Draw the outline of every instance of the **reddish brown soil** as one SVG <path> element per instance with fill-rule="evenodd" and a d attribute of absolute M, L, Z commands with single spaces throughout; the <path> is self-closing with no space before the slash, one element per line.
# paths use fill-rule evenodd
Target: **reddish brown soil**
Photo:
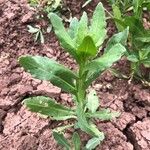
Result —
<path fill-rule="evenodd" d="M 38 115 L 30 112 L 21 104 L 24 98 L 33 95 L 45 95 L 56 98 L 61 103 L 72 106 L 72 103 L 70 97 L 60 89 L 48 83 L 33 78 L 20 67 L 17 61 L 18 57 L 24 54 L 28 54 L 46 56 L 52 59 L 52 57 L 71 68 L 76 68 L 76 66 L 70 57 L 63 52 L 58 43 L 53 33 L 46 36 L 46 43 L 42 45 L 34 42 L 32 35 L 27 32 L 27 25 L 31 23 L 35 23 L 34 16 L 35 12 L 27 5 L 26 0 L 0 0 L 0 150 L 57 150 L 62 149 L 56 143 L 52 135 L 52 129 L 62 124 L 62 123 L 39 117 Z M 108 71 L 92 85 L 96 90 L 100 99 L 101 107 L 108 108 L 122 112 L 119 118 L 110 122 L 103 122 L 96 120 L 96 123 L 100 129 L 105 133 L 106 137 L 105 141 L 96 150 L 150 150 L 150 89 L 144 87 L 139 83 L 133 83 L 129 84 L 126 80 L 114 78 Z M 73 15 L 79 16 L 83 10 L 81 8 L 83 1 L 72 0 L 74 1 L 65 1 L 65 4 L 70 8 Z M 91 13 L 98 1 L 94 0 L 89 6 L 84 9 Z M 111 35 L 115 30 L 111 23 L 108 24 L 108 34 Z M 87 141 L 89 137 L 82 133 L 81 135 L 83 142 Z M 122 60 L 117 64 L 124 69 L 124 60 Z M 73 130 L 66 132 L 66 136 L 69 138 Z"/>

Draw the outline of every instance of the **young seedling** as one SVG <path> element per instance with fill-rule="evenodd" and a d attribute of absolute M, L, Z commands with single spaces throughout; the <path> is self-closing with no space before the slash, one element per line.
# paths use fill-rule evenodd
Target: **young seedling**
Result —
<path fill-rule="evenodd" d="M 124 53 L 126 48 L 120 43 L 125 43 L 127 38 L 128 29 L 118 34 L 113 36 L 109 41 L 105 49 L 104 54 L 100 57 L 96 57 L 106 37 L 106 20 L 103 6 L 100 2 L 96 8 L 93 15 L 91 22 L 88 22 L 87 14 L 84 12 L 80 20 L 73 18 L 70 24 L 69 29 L 65 29 L 61 19 L 56 14 L 52 13 L 49 16 L 54 29 L 57 36 L 60 42 L 62 47 L 74 58 L 78 66 L 78 72 L 72 71 L 60 64 L 54 60 L 46 57 L 36 56 L 22 56 L 19 60 L 20 64 L 30 73 L 35 77 L 39 79 L 44 80 L 50 81 L 54 85 L 60 87 L 64 91 L 70 93 L 73 97 L 73 101 L 76 107 L 72 108 L 67 107 L 58 103 L 53 99 L 44 96 L 40 96 L 28 98 L 24 100 L 24 104 L 32 111 L 48 116 L 52 119 L 58 120 L 75 119 L 75 127 L 80 129 L 90 135 L 91 135 L 92 139 L 86 145 L 87 149 L 93 149 L 104 140 L 104 133 L 98 130 L 95 124 L 92 122 L 93 118 L 104 120 L 110 120 L 113 118 L 118 116 L 117 112 L 112 113 L 107 109 L 99 109 L 99 101 L 95 91 L 91 90 L 88 95 L 87 90 L 91 84 L 102 72 L 111 67 L 113 63 L 119 60 Z"/>
<path fill-rule="evenodd" d="M 114 17 L 113 18 L 116 24 L 118 31 L 122 31 L 123 30 L 127 27 L 129 27 L 129 33 L 128 44 L 129 42 L 128 50 L 126 54 L 127 55 L 127 59 L 131 62 L 131 73 L 130 77 L 131 79 L 134 77 L 141 80 L 146 84 L 150 86 L 150 73 L 148 70 L 148 68 L 150 68 L 150 30 L 146 30 L 143 25 L 142 15 L 143 13 L 143 9 L 145 9 L 150 10 L 150 1 L 146 0 L 132 0 L 134 1 L 129 0 L 128 3 L 126 0 L 122 1 L 116 1 L 118 0 L 114 1 L 112 6 L 113 10 Z M 128 14 L 127 16 L 127 11 L 130 11 L 130 17 Z M 145 68 L 144 70 L 147 70 L 144 73 L 143 68 Z M 123 8 L 127 8 L 125 10 L 121 9 Z M 125 7 L 121 6 L 124 5 Z M 125 12 L 126 10 L 126 14 Z"/>
<path fill-rule="evenodd" d="M 44 38 L 42 30 L 40 27 L 34 27 L 30 25 L 26 26 L 28 27 L 28 32 L 32 33 L 35 37 L 34 40 L 35 38 L 35 42 L 39 40 L 41 44 L 42 43 L 43 45 L 44 41 Z"/>

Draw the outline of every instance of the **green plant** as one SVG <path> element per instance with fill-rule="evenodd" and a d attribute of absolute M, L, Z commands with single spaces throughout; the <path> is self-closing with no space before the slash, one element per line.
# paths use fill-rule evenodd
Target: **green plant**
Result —
<path fill-rule="evenodd" d="M 77 72 L 72 71 L 60 64 L 53 60 L 46 57 L 34 56 L 22 56 L 19 60 L 20 64 L 29 72 L 35 77 L 39 79 L 44 80 L 50 81 L 54 85 L 60 87 L 62 90 L 72 94 L 73 100 L 75 104 L 75 108 L 70 108 L 62 105 L 58 103 L 54 100 L 48 97 L 40 96 L 25 99 L 24 103 L 31 111 L 40 113 L 47 116 L 51 117 L 51 119 L 59 120 L 74 119 L 75 127 L 80 129 L 93 137 L 87 144 L 87 149 L 92 149 L 98 145 L 104 138 L 104 133 L 99 131 L 96 126 L 92 121 L 95 118 L 103 120 L 109 120 L 120 115 L 116 112 L 111 113 L 109 109 L 102 109 L 98 110 L 99 106 L 99 101 L 95 91 L 91 90 L 87 95 L 87 89 L 91 84 L 100 74 L 111 66 L 115 62 L 119 60 L 124 53 L 126 49 L 121 45 L 126 42 L 128 34 L 128 28 L 124 31 L 113 36 L 108 42 L 103 55 L 97 58 L 97 55 L 99 51 L 99 47 L 101 47 L 106 37 L 106 20 L 103 6 L 100 2 L 96 8 L 93 15 L 90 26 L 89 24 L 86 12 L 84 12 L 79 22 L 77 18 L 73 18 L 71 22 L 68 30 L 66 30 L 63 24 L 61 19 L 56 14 L 52 13 L 49 16 L 52 24 L 54 28 L 56 34 L 60 42 L 62 47 L 75 59 L 77 63 L 79 68 Z M 91 148 L 89 148 L 89 144 Z"/>
<path fill-rule="evenodd" d="M 30 25 L 26 26 L 28 27 L 28 32 L 32 33 L 33 34 L 34 34 L 35 39 L 34 37 L 35 41 L 35 42 L 39 40 L 41 42 L 39 43 L 44 43 L 44 38 L 42 29 L 39 27 L 34 27 Z"/>
<path fill-rule="evenodd" d="M 150 30 L 144 28 L 142 19 L 143 9 L 145 8 L 148 10 L 150 10 L 150 1 L 148 0 L 132 0 L 134 1 L 129 0 L 128 2 L 126 1 L 114 1 L 113 6 L 112 4 L 113 12 L 113 18 L 116 24 L 118 31 L 122 31 L 123 30 L 127 27 L 129 27 L 128 49 L 126 54 L 128 59 L 131 63 L 131 76 L 130 74 L 131 79 L 134 77 L 139 79 L 143 81 L 145 83 L 149 85 L 150 85 L 150 72 L 148 71 L 143 71 L 143 69 L 146 70 L 146 68 L 150 68 Z M 126 10 L 122 10 L 122 8 L 127 8 Z M 130 11 L 130 15 L 126 12 Z M 127 7 L 122 7 L 124 6 L 129 6 Z"/>

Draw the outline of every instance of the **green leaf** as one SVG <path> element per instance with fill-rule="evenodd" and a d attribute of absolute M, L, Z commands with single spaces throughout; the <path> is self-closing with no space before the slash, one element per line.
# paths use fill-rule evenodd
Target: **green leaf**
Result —
<path fill-rule="evenodd" d="M 39 31 L 39 28 L 32 27 L 31 25 L 26 26 L 28 27 L 28 32 L 33 33 L 35 33 Z"/>
<path fill-rule="evenodd" d="M 87 13 L 85 12 L 84 11 L 80 21 L 79 22 L 77 34 L 76 40 L 77 46 L 77 48 L 80 44 L 81 46 L 81 42 L 82 43 L 84 38 L 85 38 L 86 35 L 87 37 L 88 31 L 88 22 Z"/>
<path fill-rule="evenodd" d="M 112 6 L 114 18 L 121 20 L 122 20 L 122 15 L 120 10 L 118 6 L 114 4 Z M 123 30 L 123 27 L 117 22 L 115 22 L 116 25 L 118 30 L 121 31 Z"/>
<path fill-rule="evenodd" d="M 30 111 L 40 113 L 40 114 L 52 117 L 53 119 L 60 120 L 67 120 L 65 119 L 75 118 L 74 114 L 75 114 L 71 109 L 55 102 L 55 101 L 50 98 L 42 96 L 36 96 L 38 97 L 33 97 L 25 99 L 23 103 L 24 103 L 26 107 L 28 107 Z"/>
<path fill-rule="evenodd" d="M 76 131 L 73 135 L 72 139 L 74 147 L 74 150 L 80 150 L 81 144 L 81 142 L 79 134 L 78 134 Z"/>
<path fill-rule="evenodd" d="M 147 43 L 150 43 L 150 33 L 149 35 L 145 35 L 142 37 L 137 37 L 136 40 L 139 41 Z"/>
<path fill-rule="evenodd" d="M 64 147 L 68 150 L 71 150 L 71 147 L 69 143 L 65 138 L 63 134 L 60 134 L 56 132 L 53 132 L 53 135 L 55 139 L 58 143 L 60 145 Z"/>
<path fill-rule="evenodd" d="M 90 36 L 86 36 L 83 40 L 81 44 L 78 48 L 77 50 L 78 56 L 79 56 L 81 61 L 86 61 L 86 58 L 89 57 L 94 57 L 97 53 L 97 49 L 94 43 L 92 38 Z"/>
<path fill-rule="evenodd" d="M 36 56 L 22 56 L 21 58 L 20 56 L 19 62 L 24 68 L 26 70 L 30 73 L 35 77 L 42 80 L 47 80 L 51 81 L 51 83 L 61 88 L 65 91 L 72 93 L 75 93 L 76 90 L 75 89 L 73 81 L 78 77 L 70 70 L 66 68 L 62 65 L 61 65 L 55 61 L 46 57 Z"/>
<path fill-rule="evenodd" d="M 104 134 L 97 129 L 95 125 L 88 122 L 86 118 L 85 113 L 82 107 L 83 106 L 78 105 L 77 108 L 77 112 L 76 110 L 78 122 L 78 126 L 80 129 L 88 134 L 91 134 L 89 135 L 99 137 L 103 136 L 104 138 Z"/>
<path fill-rule="evenodd" d="M 91 90 L 89 94 L 88 93 L 87 102 L 87 107 L 92 113 L 96 112 L 97 108 L 98 110 L 99 104 L 99 100 L 95 90 Z"/>
<path fill-rule="evenodd" d="M 99 119 L 105 121 L 105 120 L 109 120 L 113 119 L 117 117 L 119 117 L 120 113 L 118 112 L 110 112 L 110 110 L 108 109 L 103 109 L 103 110 L 95 112 L 96 113 L 88 113 L 90 112 L 86 113 L 86 116 L 89 118 L 94 118 Z"/>
<path fill-rule="evenodd" d="M 90 34 L 94 41 L 94 42 L 98 48 L 101 44 L 102 44 L 106 36 L 106 20 L 104 8 L 101 2 L 97 5 L 97 6 L 94 12 L 93 17 L 91 23 L 90 30 Z"/>
<path fill-rule="evenodd" d="M 43 44 L 45 40 L 44 41 L 44 37 L 42 31 L 40 31 L 40 42 Z"/>
<path fill-rule="evenodd" d="M 85 86 L 88 87 L 91 83 L 94 80 L 105 70 L 112 66 L 112 64 L 120 59 L 126 50 L 121 44 L 115 44 L 108 52 L 104 53 L 101 57 L 94 60 L 88 64 L 87 65 L 85 69 L 85 72 L 88 71 L 87 78 L 86 83 L 85 81 Z"/>
<path fill-rule="evenodd" d="M 129 27 L 128 27 L 123 31 L 118 33 L 112 36 L 108 42 L 107 45 L 106 49 L 104 50 L 105 52 L 111 49 L 115 44 L 119 43 L 123 45 L 124 47 L 126 44 L 127 40 L 129 31 Z"/>
<path fill-rule="evenodd" d="M 104 139 L 103 135 L 102 137 L 94 137 L 88 141 L 87 145 L 86 143 L 86 148 L 87 150 L 91 150 L 95 149 L 99 144 L 100 146 L 100 144 Z"/>
<path fill-rule="evenodd" d="M 75 17 L 71 20 L 70 25 L 68 31 L 68 33 L 72 39 L 75 39 L 77 35 L 78 28 L 79 24 L 78 19 Z"/>
<path fill-rule="evenodd" d="M 51 13 L 47 16 L 50 18 L 53 28 L 54 26 L 55 33 L 57 36 L 63 48 L 68 52 L 76 59 L 77 59 L 76 53 L 75 50 L 75 44 L 65 29 L 63 24 L 61 18 L 56 15 L 57 14 Z"/>
<path fill-rule="evenodd" d="M 132 54 L 128 56 L 127 59 L 132 62 L 138 62 L 139 60 L 136 55 Z"/>
<path fill-rule="evenodd" d="M 150 68 L 150 58 L 141 62 L 143 63 L 145 67 Z"/>

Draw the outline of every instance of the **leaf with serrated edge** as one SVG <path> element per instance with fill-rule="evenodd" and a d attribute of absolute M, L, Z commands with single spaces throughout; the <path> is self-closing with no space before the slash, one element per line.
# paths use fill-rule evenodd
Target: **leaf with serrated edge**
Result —
<path fill-rule="evenodd" d="M 71 147 L 69 143 L 65 138 L 63 134 L 60 134 L 56 132 L 53 132 L 53 135 L 55 139 L 58 143 L 60 145 L 64 147 L 68 150 L 71 150 Z"/>
<path fill-rule="evenodd" d="M 51 21 L 53 28 L 54 26 L 55 33 L 57 36 L 63 48 L 68 52 L 76 59 L 77 59 L 76 53 L 75 50 L 75 44 L 65 29 L 63 24 L 61 18 L 56 15 L 57 14 L 51 13 L 48 15 Z"/>
<path fill-rule="evenodd" d="M 83 131 L 93 136 L 94 136 L 98 137 L 103 135 L 103 133 L 98 130 L 94 124 L 90 124 L 86 118 L 85 113 L 83 109 L 80 105 L 78 105 L 76 113 L 77 113 L 78 125 L 79 128 Z"/>
<path fill-rule="evenodd" d="M 106 31 L 107 33 L 106 26 L 106 21 L 104 8 L 101 2 L 97 5 L 97 6 L 94 12 L 91 22 L 90 30 L 90 34 L 92 37 L 97 47 L 99 47 L 103 42 L 106 36 Z"/>
<path fill-rule="evenodd" d="M 78 77 L 70 70 L 66 68 L 62 65 L 53 60 L 46 57 L 36 56 L 32 56 L 28 55 L 30 56 L 24 56 L 20 57 L 19 62 L 24 68 L 26 70 L 32 75 L 37 78 L 42 80 L 46 80 L 51 81 L 51 83 L 61 88 L 62 88 L 62 90 L 69 92 L 73 94 L 75 93 L 75 89 L 73 81 Z"/>
<path fill-rule="evenodd" d="M 77 33 L 76 42 L 77 45 L 75 46 L 79 46 L 82 42 L 85 37 L 86 35 L 87 37 L 88 31 L 88 22 L 87 13 L 85 12 L 83 12 L 83 14 L 79 22 L 78 27 Z"/>
<path fill-rule="evenodd" d="M 103 109 L 105 110 L 98 111 L 94 113 L 89 113 L 91 112 L 86 113 L 86 116 L 89 118 L 94 118 L 99 119 L 105 121 L 105 120 L 109 120 L 113 119 L 117 117 L 119 117 L 120 113 L 118 112 L 110 112 L 110 110 L 108 109 Z"/>
<path fill-rule="evenodd" d="M 55 101 L 50 98 L 42 96 L 36 96 L 38 97 L 33 97 L 25 99 L 23 103 L 24 103 L 26 107 L 30 109 L 30 111 L 40 113 L 40 114 L 52 117 L 53 119 L 60 120 L 64 120 L 72 118 L 75 118 L 74 113 L 75 115 L 74 111 L 73 111 L 69 108 L 60 104 L 56 103 Z"/>
<path fill-rule="evenodd" d="M 91 83 L 94 80 L 105 70 L 112 66 L 112 64 L 120 59 L 126 50 L 121 44 L 117 44 L 113 46 L 108 52 L 104 53 L 105 54 L 101 56 L 101 57 L 94 60 L 88 64 L 87 65 L 85 69 L 85 71 L 88 71 L 87 78 L 85 86 L 88 87 Z"/>
<path fill-rule="evenodd" d="M 99 99 L 98 98 L 95 90 L 91 90 L 89 94 L 88 93 L 87 102 L 87 108 L 93 113 L 98 109 L 99 105 Z"/>
<path fill-rule="evenodd" d="M 112 48 L 115 44 L 119 43 L 123 45 L 124 47 L 126 44 L 129 32 L 129 28 L 128 26 L 125 30 L 116 34 L 111 37 L 107 44 L 107 46 L 104 51 L 105 52 L 106 52 Z"/>

